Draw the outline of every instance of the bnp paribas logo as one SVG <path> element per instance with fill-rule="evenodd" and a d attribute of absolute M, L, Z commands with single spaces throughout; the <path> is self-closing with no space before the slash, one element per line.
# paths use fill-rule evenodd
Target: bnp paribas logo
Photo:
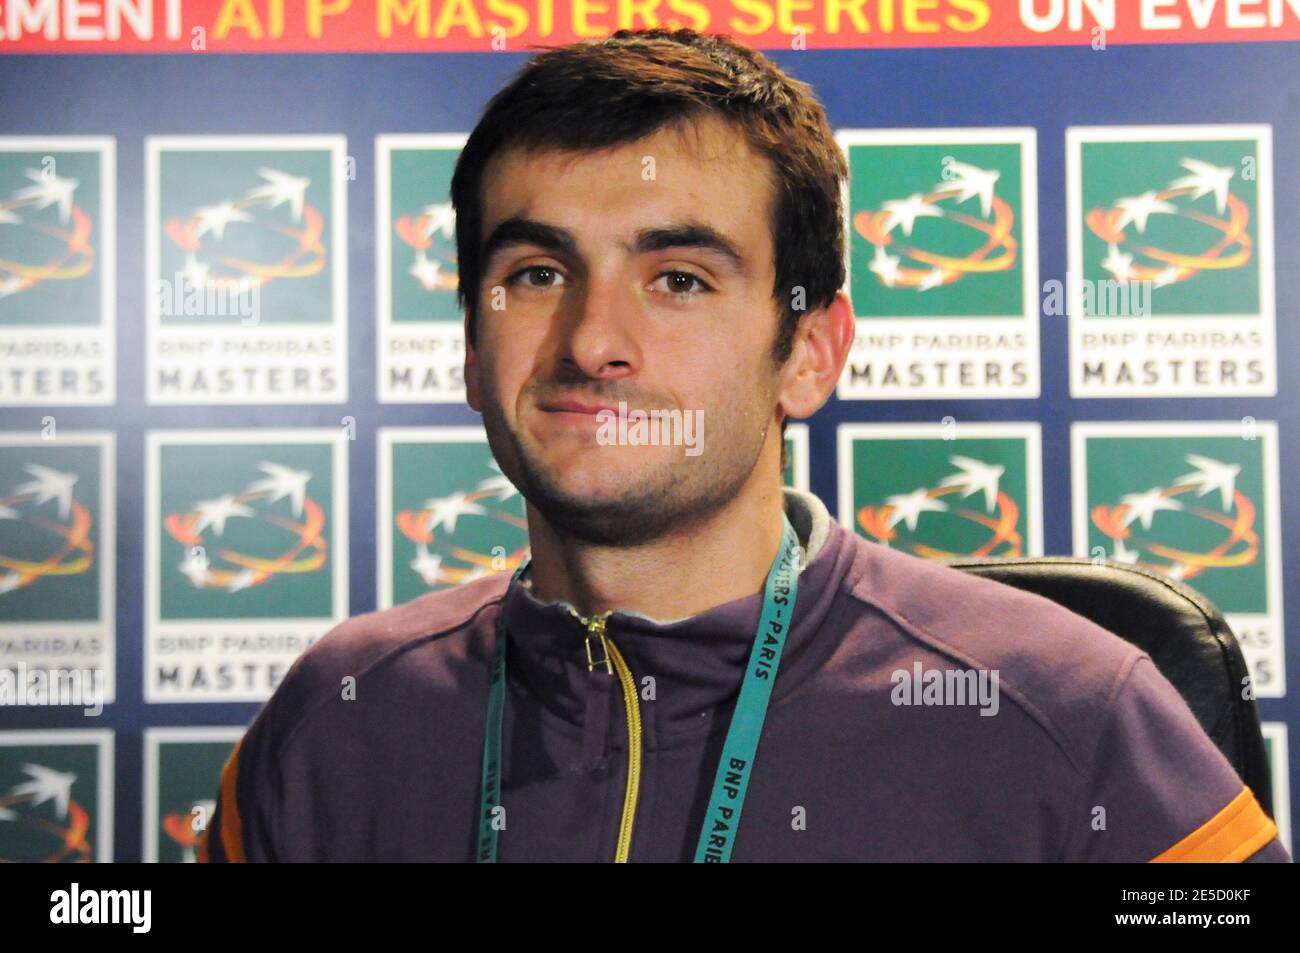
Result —
<path fill-rule="evenodd" d="M 42 153 L 0 150 L 0 324 L 53 323 L 92 325 L 102 322 L 98 261 L 103 232 L 100 219 L 101 155 L 98 151 Z"/>
<path fill-rule="evenodd" d="M 161 617 L 165 619 L 330 616 L 332 601 L 330 566 L 334 494 L 332 448 L 328 442 L 285 444 L 181 441 L 179 434 L 159 438 L 158 451 L 160 546 L 162 557 Z"/>
<path fill-rule="evenodd" d="M 430 591 L 469 582 L 495 572 L 514 571 L 529 552 L 523 498 L 497 466 L 482 428 L 381 428 L 378 469 L 379 496 L 377 508 L 380 530 L 377 534 L 379 577 L 377 581 L 380 608 L 400 604 Z"/>
<path fill-rule="evenodd" d="M 1271 129 L 1267 126 L 1077 127 L 1067 132 L 1069 227 L 1069 304 L 1075 349 L 1073 390 L 1080 396 L 1271 394 L 1274 369 L 1273 334 Z"/>
<path fill-rule="evenodd" d="M 102 672 L 107 703 L 113 701 L 114 623 L 113 501 L 114 445 L 112 433 L 51 430 L 41 432 L 0 434 L 0 657 L 6 667 L 21 662 L 32 668 Z"/>
<path fill-rule="evenodd" d="M 1019 158 L 1010 145 L 954 148 L 953 152 L 982 161 L 982 166 L 963 161 L 935 146 L 894 147 L 903 152 L 886 166 L 894 183 L 881 182 L 881 176 L 856 178 L 851 223 L 855 240 L 864 242 L 872 249 L 863 273 L 855 274 L 853 298 L 863 302 L 863 314 L 933 315 L 937 313 L 977 314 L 999 305 L 999 297 L 981 288 L 980 276 L 1019 278 L 1019 247 L 1017 217 L 1013 204 Z M 1000 307 L 1019 309 L 1020 288 L 1014 280 L 1006 282 Z M 922 187 L 912 171 L 927 170 L 936 181 Z M 925 292 L 944 288 L 944 294 L 925 297 Z M 1005 174 L 1002 190 L 1012 201 L 997 192 Z"/>
<path fill-rule="evenodd" d="M 34 435 L 21 442 L 8 434 L 0 444 L 0 546 L 0 622 L 18 622 L 90 620 L 100 618 L 100 547 L 105 496 L 103 457 L 111 435 L 67 434 L 44 443 Z"/>
<path fill-rule="evenodd" d="M 1248 419 L 1238 422 L 1081 423 L 1073 425 L 1075 552 L 1135 565 L 1181 581 L 1200 591 L 1223 611 L 1244 649 L 1258 696 L 1281 695 L 1283 690 L 1276 424 Z"/>
<path fill-rule="evenodd" d="M 143 859 L 148 863 L 195 863 L 199 840 L 211 821 L 216 803 L 222 770 L 243 732 L 241 728 L 207 727 L 152 728 L 145 731 L 145 776 L 146 824 Z"/>
<path fill-rule="evenodd" d="M 933 130 L 843 130 L 837 135 L 848 161 L 849 284 L 860 331 L 841 386 L 841 397 L 950 396 L 956 391 L 972 397 L 1032 396 L 1037 393 L 1037 234 L 1035 198 L 1035 137 L 1032 129 L 941 129 Z"/>
<path fill-rule="evenodd" d="M 330 311 L 330 157 L 327 151 L 244 150 L 237 152 L 167 152 L 161 167 L 160 197 L 163 239 L 159 251 L 162 275 L 179 275 L 185 280 L 156 289 L 164 324 L 234 323 L 243 319 L 281 323 L 318 320 Z M 261 315 L 238 309 L 242 305 L 252 306 L 255 294 L 274 297 Z M 213 299 L 218 304 L 235 305 L 226 313 L 186 307 L 187 303 L 206 304 Z"/>
<path fill-rule="evenodd" d="M 950 418 L 938 424 L 846 424 L 839 427 L 840 521 L 868 539 L 923 558 L 943 559 L 961 556 L 1020 556 L 1041 554 L 1040 434 L 1037 424 L 960 424 Z"/>
<path fill-rule="evenodd" d="M 346 545 L 345 432 L 326 430 L 158 431 L 149 433 L 149 634 L 146 639 L 146 656 L 158 701 L 197 697 L 254 698 L 275 688 L 287 664 L 346 612 Z"/>
<path fill-rule="evenodd" d="M 391 320 L 397 323 L 437 320 L 459 323 L 463 318 L 455 300 L 458 278 L 455 238 L 456 217 L 450 198 L 450 182 L 465 137 L 458 135 L 380 136 L 378 160 L 386 176 L 384 235 L 388 256 L 386 273 L 381 276 L 390 291 Z"/>
<path fill-rule="evenodd" d="M 403 290 L 418 288 L 426 295 L 428 305 L 449 313 L 439 317 L 443 320 L 459 320 L 459 308 L 448 308 L 449 292 L 453 296 L 458 285 L 455 249 L 455 213 L 451 201 L 427 204 L 415 215 L 401 215 L 394 223 L 394 231 L 413 258 L 405 270 L 410 281 L 403 283 Z M 396 315 L 397 320 L 410 313 L 403 310 Z"/>
<path fill-rule="evenodd" d="M 376 277 L 379 335 L 378 397 L 385 402 L 461 402 L 464 394 L 463 368 L 464 352 L 463 316 L 456 298 L 459 276 L 455 237 L 456 218 L 450 195 L 451 179 L 466 137 L 460 134 L 395 134 L 376 137 L 377 196 Z"/>
<path fill-rule="evenodd" d="M 150 399 L 160 402 L 335 402 L 344 400 L 346 279 L 345 237 L 348 169 L 342 136 L 150 137 L 147 142 L 148 325 L 155 367 L 150 376 Z"/>
<path fill-rule="evenodd" d="M 1169 142 L 1087 142 L 1082 145 L 1083 170 L 1084 278 L 1151 281 L 1151 312 L 1155 314 L 1253 313 L 1259 309 L 1258 208 L 1258 143 L 1245 140 Z M 1109 316 L 1105 300 L 1084 295 L 1081 314 Z"/>
<path fill-rule="evenodd" d="M 106 137 L 0 137 L 0 348 L 10 356 L 21 355 L 0 381 L 0 404 L 58 404 L 111 403 L 114 399 L 113 327 L 115 320 L 114 142 Z"/>
<path fill-rule="evenodd" d="M 113 737 L 108 730 L 78 731 L 42 730 L 18 732 L 0 732 L 0 862 L 79 863 L 111 861 L 111 776 Z"/>

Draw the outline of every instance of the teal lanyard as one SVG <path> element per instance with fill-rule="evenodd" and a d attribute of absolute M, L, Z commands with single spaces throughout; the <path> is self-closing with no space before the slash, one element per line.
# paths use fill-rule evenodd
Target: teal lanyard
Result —
<path fill-rule="evenodd" d="M 763 607 L 744 678 L 715 775 L 714 786 L 696 850 L 695 862 L 729 862 L 751 772 L 796 600 L 798 583 L 798 539 L 788 517 L 784 517 L 782 543 L 765 581 Z M 496 862 L 500 826 L 501 738 L 505 702 L 506 638 L 503 600 L 496 627 L 498 650 L 491 671 L 482 772 L 478 862 Z M 506 593 L 513 587 L 527 567 L 527 560 L 513 574 Z"/>

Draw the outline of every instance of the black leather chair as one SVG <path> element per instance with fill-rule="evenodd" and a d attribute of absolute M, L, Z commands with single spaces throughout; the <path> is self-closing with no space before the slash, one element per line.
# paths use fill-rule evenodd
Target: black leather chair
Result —
<path fill-rule="evenodd" d="M 1241 697 L 1248 670 L 1238 643 L 1220 611 L 1202 595 L 1183 583 L 1130 565 L 1081 557 L 1046 557 L 945 559 L 947 565 L 1043 596 L 1071 610 L 1143 649 L 1182 695 L 1206 733 L 1228 759 L 1268 815 L 1273 818 L 1270 770 L 1255 701 Z"/>

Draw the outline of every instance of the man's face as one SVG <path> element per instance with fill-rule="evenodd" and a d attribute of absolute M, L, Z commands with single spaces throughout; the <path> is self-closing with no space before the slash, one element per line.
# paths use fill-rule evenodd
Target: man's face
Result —
<path fill-rule="evenodd" d="M 774 412 L 777 372 L 770 358 L 779 320 L 769 214 L 774 195 L 766 161 L 723 121 L 710 117 L 683 134 L 670 128 L 632 144 L 593 153 L 501 153 L 488 164 L 483 181 L 483 264 L 476 346 L 466 350 L 468 404 L 482 414 L 492 449 L 503 471 L 557 531 L 600 545 L 634 546 L 706 517 L 736 497 L 765 449 L 775 481 L 780 435 Z M 681 445 L 612 445 L 602 442 L 596 408 L 618 409 L 623 400 L 629 411 L 676 410 L 703 422 L 703 451 L 690 456 Z M 566 401 L 586 408 L 586 412 L 562 409 Z"/>

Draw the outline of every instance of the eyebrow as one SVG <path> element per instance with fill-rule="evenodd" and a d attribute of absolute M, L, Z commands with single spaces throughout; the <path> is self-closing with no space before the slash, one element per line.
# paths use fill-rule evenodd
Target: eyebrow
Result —
<path fill-rule="evenodd" d="M 698 222 L 687 221 L 638 231 L 631 242 L 623 242 L 621 248 L 639 254 L 677 248 L 693 248 L 713 252 L 723 257 L 737 271 L 746 272 L 745 259 L 735 243 L 713 227 Z M 577 259 L 577 243 L 572 233 L 566 229 L 537 220 L 513 215 L 493 228 L 481 251 L 481 259 L 485 265 L 501 250 L 516 245 L 533 245 Z"/>

